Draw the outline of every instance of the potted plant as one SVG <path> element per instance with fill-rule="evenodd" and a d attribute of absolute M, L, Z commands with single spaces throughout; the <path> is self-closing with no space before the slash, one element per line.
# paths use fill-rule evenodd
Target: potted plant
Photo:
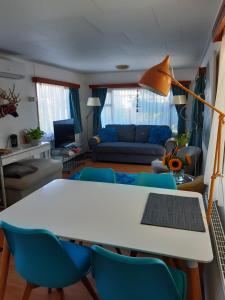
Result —
<path fill-rule="evenodd" d="M 190 133 L 188 131 L 182 134 L 179 134 L 177 138 L 177 143 L 179 148 L 184 147 L 186 146 L 188 142 L 190 137 Z"/>
<path fill-rule="evenodd" d="M 43 136 L 44 135 L 44 131 L 40 130 L 40 129 L 38 126 L 37 128 L 31 129 L 26 130 L 25 132 L 25 136 L 27 140 L 31 145 L 35 146 L 39 144 L 39 142 Z"/>

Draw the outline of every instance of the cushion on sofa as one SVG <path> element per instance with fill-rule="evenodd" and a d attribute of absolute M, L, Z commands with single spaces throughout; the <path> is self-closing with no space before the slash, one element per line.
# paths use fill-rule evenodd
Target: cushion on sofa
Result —
<path fill-rule="evenodd" d="M 117 131 L 118 137 L 118 141 L 123 142 L 134 142 L 135 140 L 135 136 L 136 126 L 134 125 L 126 125 L 112 124 L 114 125 L 109 124 L 111 125 L 106 125 L 106 128 L 112 128 L 112 127 L 116 129 Z"/>
<path fill-rule="evenodd" d="M 164 146 L 167 140 L 172 136 L 172 132 L 169 126 L 163 125 L 162 126 L 156 125 L 152 125 L 150 128 L 149 134 L 149 138 L 148 142 L 151 144 L 157 144 L 162 145 Z"/>
<path fill-rule="evenodd" d="M 97 145 L 95 151 L 99 153 L 114 153 L 118 154 L 119 153 L 130 154 L 130 155 L 134 154 L 147 155 L 157 156 L 161 157 L 165 154 L 165 150 L 163 146 L 154 144 L 144 143 L 135 143 L 121 142 L 117 142 L 115 143 L 101 143 Z"/>
<path fill-rule="evenodd" d="M 104 143 L 107 142 L 117 142 L 118 140 L 118 136 L 116 128 L 112 127 L 106 127 L 108 128 L 103 128 L 98 131 L 98 137 L 100 138 L 100 142 Z"/>
<path fill-rule="evenodd" d="M 135 142 L 140 143 L 147 143 L 149 138 L 149 133 L 151 125 L 137 125 L 136 127 Z"/>

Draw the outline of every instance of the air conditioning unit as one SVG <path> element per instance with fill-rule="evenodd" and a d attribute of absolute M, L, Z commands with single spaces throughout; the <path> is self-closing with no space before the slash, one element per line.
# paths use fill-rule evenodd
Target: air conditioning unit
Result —
<path fill-rule="evenodd" d="M 4 78 L 17 79 L 23 79 L 25 76 L 25 67 L 24 63 L 19 62 L 15 61 L 12 61 L 0 58 L 0 77 Z"/>

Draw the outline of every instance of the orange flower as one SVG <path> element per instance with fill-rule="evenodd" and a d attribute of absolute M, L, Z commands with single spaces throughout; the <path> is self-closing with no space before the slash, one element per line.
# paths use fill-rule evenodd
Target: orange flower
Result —
<path fill-rule="evenodd" d="M 168 165 L 169 169 L 173 171 L 177 172 L 181 170 L 183 166 L 183 164 L 181 160 L 182 159 L 175 157 L 177 158 L 173 158 L 169 160 Z"/>
<path fill-rule="evenodd" d="M 191 159 L 189 155 L 190 154 L 185 154 L 185 159 L 188 165 L 191 165 Z"/>

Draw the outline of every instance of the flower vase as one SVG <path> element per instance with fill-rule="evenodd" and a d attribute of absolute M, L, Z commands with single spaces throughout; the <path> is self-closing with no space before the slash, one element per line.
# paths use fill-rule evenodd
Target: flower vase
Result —
<path fill-rule="evenodd" d="M 183 183 L 184 179 L 184 169 L 179 170 L 181 171 L 171 171 L 171 172 L 174 177 L 177 184 L 179 184 Z"/>

